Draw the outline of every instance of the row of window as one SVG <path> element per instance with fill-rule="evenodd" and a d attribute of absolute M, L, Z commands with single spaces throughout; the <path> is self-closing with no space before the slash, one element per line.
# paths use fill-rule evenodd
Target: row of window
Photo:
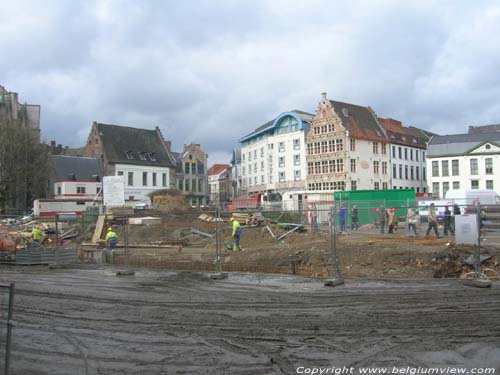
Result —
<path fill-rule="evenodd" d="M 332 140 L 316 142 L 307 144 L 307 155 L 309 155 L 332 152 L 339 152 L 344 150 L 343 139 L 333 139 Z"/>
<path fill-rule="evenodd" d="M 187 174 L 202 174 L 206 171 L 204 171 L 204 166 L 202 165 L 198 165 L 197 163 L 193 163 L 185 162 L 184 165 L 184 173 Z"/>
<path fill-rule="evenodd" d="M 204 184 L 202 179 L 184 179 L 182 180 L 178 180 L 178 189 L 181 191 L 186 192 L 203 193 L 204 191 L 204 187 L 203 189 Z"/>
<path fill-rule="evenodd" d="M 248 174 L 257 173 L 258 173 L 258 163 L 254 163 L 253 165 L 251 164 L 248 165 Z M 296 166 L 300 166 L 300 154 L 297 154 L 293 155 L 293 165 Z M 283 156 L 278 158 L 278 165 L 281 169 L 285 167 L 285 157 Z M 261 172 L 265 170 L 265 165 L 264 161 L 261 161 L 260 166 L 260 170 Z M 244 165 L 242 168 L 242 175 L 245 176 L 246 174 L 246 168 Z M 270 168 L 272 171 L 272 163 L 270 163 Z"/>
<path fill-rule="evenodd" d="M 247 154 L 247 160 L 250 161 L 254 159 L 256 160 L 258 158 L 258 154 L 257 149 L 252 150 L 254 151 L 249 151 Z M 300 150 L 300 139 L 294 139 L 293 142 L 293 150 Z M 285 152 L 285 143 L 283 140 L 282 142 L 278 142 L 278 152 Z M 259 153 L 261 158 L 265 156 L 265 151 L 263 146 L 262 146 Z M 267 145 L 268 150 L 272 150 L 274 149 L 274 145 L 275 144 L 271 143 Z M 245 153 L 242 153 L 242 162 L 245 162 Z"/>
<path fill-rule="evenodd" d="M 479 170 L 478 159 L 474 158 L 469 159 L 469 166 L 471 175 L 479 175 Z M 484 173 L 488 175 L 493 175 L 493 158 L 484 158 Z M 460 164 L 459 159 L 453 159 L 451 165 L 451 176 L 459 176 L 460 168 Z M 441 160 L 441 176 L 449 176 L 449 160 Z M 439 165 L 439 161 L 432 161 L 432 177 L 440 177 Z"/>
<path fill-rule="evenodd" d="M 142 172 L 142 186 L 158 186 L 157 176 L 157 172 Z M 127 177 L 127 185 L 130 186 L 134 186 L 134 172 L 128 172 Z M 162 185 L 160 186 L 166 187 L 167 185 L 167 175 L 166 173 L 162 173 Z M 121 171 L 117 171 L 117 175 L 119 176 L 123 176 L 125 172 Z M 151 179 L 150 181 L 148 177 L 150 173 L 151 175 Z"/>
<path fill-rule="evenodd" d="M 343 159 L 335 159 L 330 160 L 326 160 L 313 162 L 308 162 L 308 175 L 315 175 L 331 173 L 335 173 L 344 172 L 344 163 Z"/>
<path fill-rule="evenodd" d="M 324 182 L 308 183 L 308 190 L 319 191 L 346 190 L 346 181 L 336 181 L 334 182 Z M 388 189 L 388 182 L 383 182 L 381 186 L 380 182 L 376 181 L 373 187 L 374 190 L 380 190 L 380 187 L 385 190 Z M 354 180 L 350 182 L 350 186 L 351 184 L 350 190 L 353 191 L 357 190 L 357 181 Z"/>
<path fill-rule="evenodd" d="M 260 175 L 260 179 L 259 176 L 249 177 L 248 179 L 244 178 L 242 179 L 242 183 L 243 187 L 248 186 L 254 186 L 266 183 L 264 175 Z M 293 177 L 294 181 L 298 181 L 301 180 L 301 174 L 300 170 L 294 170 L 293 173 Z M 287 181 L 286 179 L 286 175 L 284 171 L 280 172 L 279 171 L 278 178 L 279 182 L 283 182 Z M 269 178 L 267 183 L 272 184 L 273 180 L 272 175 L 269 175 Z"/>
<path fill-rule="evenodd" d="M 440 192 L 442 191 L 442 196 L 444 197 L 447 191 L 450 190 L 450 182 L 443 182 L 441 186 L 442 186 L 442 190 L 440 190 L 440 182 L 433 182 L 433 194 L 441 196 Z M 470 180 L 470 186 L 465 188 L 472 189 L 480 189 L 480 180 Z M 494 190 L 493 180 L 485 180 L 485 188 L 490 190 Z M 460 181 L 452 181 L 452 190 L 456 190 L 460 189 Z"/>
<path fill-rule="evenodd" d="M 425 173 L 426 173 L 425 167 L 422 167 L 422 173 L 420 176 L 420 169 L 417 165 L 416 167 L 412 166 L 405 165 L 399 164 L 399 166 L 393 163 L 392 177 L 395 179 L 400 178 L 398 179 L 413 180 L 420 180 L 420 178 L 425 181 L 426 177 Z"/>
<path fill-rule="evenodd" d="M 131 160 L 135 159 L 135 154 L 137 154 L 139 158 L 139 160 L 144 160 L 144 161 L 149 159 L 151 161 L 157 161 L 156 154 L 154 153 L 143 152 L 139 152 L 135 153 L 134 151 L 128 150 L 130 151 L 126 151 L 126 155 L 127 159 Z"/>
<path fill-rule="evenodd" d="M 419 161 L 419 156 L 420 150 L 416 150 L 416 149 L 399 146 L 397 148 L 393 144 L 392 149 L 392 158 L 394 159 L 409 160 L 414 161 L 412 160 Z M 423 163 L 425 160 L 425 151 L 421 150 L 422 154 L 421 159 Z"/>

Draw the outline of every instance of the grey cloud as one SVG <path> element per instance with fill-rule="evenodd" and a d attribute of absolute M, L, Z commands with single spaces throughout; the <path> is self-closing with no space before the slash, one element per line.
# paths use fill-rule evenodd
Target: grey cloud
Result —
<path fill-rule="evenodd" d="M 322 90 L 327 92 L 331 98 L 371 106 L 380 116 L 397 118 L 408 124 L 439 132 L 465 132 L 467 125 L 500 122 L 499 81 L 500 48 L 497 36 L 500 32 L 500 9 L 495 2 L 382 1 L 378 2 L 360 1 L 331 2 L 319 0 L 305 2 L 284 0 L 243 2 L 239 1 L 111 1 L 27 3 L 21 5 L 29 10 L 14 19 L 7 20 L 2 9 L 12 13 L 16 8 L 4 9 L 5 4 L 0 5 L 0 33 L 9 37 L 0 39 L 0 50 L 11 50 L 9 61 L 0 58 L 0 69 L 6 77 L 0 84 L 20 93 L 22 101 L 42 104 L 42 126 L 45 137 L 72 146 L 81 146 L 85 142 L 91 122 L 95 120 L 140 127 L 160 126 L 177 149 L 191 141 L 199 142 L 215 158 L 226 157 L 239 138 L 284 111 L 298 109 L 314 112 Z M 211 162 L 228 162 L 212 158 Z"/>

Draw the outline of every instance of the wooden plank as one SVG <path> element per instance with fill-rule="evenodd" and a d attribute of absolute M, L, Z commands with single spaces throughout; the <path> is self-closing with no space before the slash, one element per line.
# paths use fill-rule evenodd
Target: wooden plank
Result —
<path fill-rule="evenodd" d="M 97 243 L 97 242 L 101 237 L 103 229 L 105 222 L 105 215 L 99 215 L 96 225 L 95 231 L 92 238 L 92 243 Z"/>

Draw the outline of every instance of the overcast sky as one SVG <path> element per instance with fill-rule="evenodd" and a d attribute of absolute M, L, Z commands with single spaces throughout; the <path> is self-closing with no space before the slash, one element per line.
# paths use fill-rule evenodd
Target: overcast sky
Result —
<path fill-rule="evenodd" d="M 159 126 L 178 152 L 184 143 L 199 142 L 209 155 L 209 163 L 228 162 L 232 148 L 242 136 L 283 112 L 294 109 L 314 112 L 324 90 L 330 99 L 372 107 L 380 117 L 391 117 L 412 125 L 442 134 L 466 133 L 468 125 L 500 124 L 500 1 L 376 1 L 268 0 L 100 1 L 0 1 L 0 84 L 10 91 L 19 92 L 19 101 L 41 105 L 42 138 L 77 148 L 85 144 L 92 121 L 147 128 Z"/>

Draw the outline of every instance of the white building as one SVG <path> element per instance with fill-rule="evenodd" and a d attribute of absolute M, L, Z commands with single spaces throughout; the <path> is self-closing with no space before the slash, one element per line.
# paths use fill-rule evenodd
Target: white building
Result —
<path fill-rule="evenodd" d="M 276 119 L 268 122 L 241 139 L 241 188 L 242 194 L 250 194 L 260 192 L 274 192 L 281 193 L 293 189 L 304 189 L 306 185 L 306 150 L 305 135 L 313 115 L 302 111 L 294 110 L 280 114 Z"/>
<path fill-rule="evenodd" d="M 102 185 L 101 179 L 102 173 L 99 160 L 95 158 L 80 157 L 60 155 L 51 155 L 53 167 L 53 175 L 50 180 L 50 183 L 53 184 L 53 192 L 51 195 L 57 200 L 85 200 L 92 199 L 101 200 L 99 195 Z"/>
<path fill-rule="evenodd" d="M 437 136 L 432 137 L 428 145 L 426 165 L 429 190 L 435 196 L 444 197 L 447 190 L 461 190 L 484 189 L 494 190 L 500 195 L 500 129 L 489 133 L 482 133 L 479 128 L 470 128 L 468 134 Z M 489 131 L 492 126 L 487 126 Z"/>
<path fill-rule="evenodd" d="M 307 190 L 313 191 L 357 190 L 364 189 L 388 189 L 390 184 L 390 173 L 389 169 L 390 161 L 388 143 L 384 130 L 379 123 L 376 115 L 371 108 L 331 100 L 327 99 L 326 93 L 323 93 L 307 136 Z"/>
<path fill-rule="evenodd" d="M 391 170 L 391 188 L 398 189 L 413 188 L 416 193 L 425 193 L 427 189 L 425 156 L 426 158 L 427 143 L 431 137 L 430 133 L 414 127 L 404 127 L 401 122 L 390 118 L 378 118 L 379 122 L 385 130 L 389 142 Z"/>
<path fill-rule="evenodd" d="M 157 190 L 171 188 L 171 174 L 175 176 L 176 161 L 171 153 L 158 127 L 153 130 L 98 123 L 94 122 L 89 135 L 86 147 L 86 156 L 95 157 L 101 161 L 105 175 L 110 176 L 115 175 L 124 176 L 125 188 L 125 201 L 131 204 L 135 202 L 142 202 L 150 204 L 149 194 Z"/>
<path fill-rule="evenodd" d="M 210 203 L 216 204 L 220 203 L 229 202 L 231 197 L 232 189 L 231 166 L 228 164 L 213 164 L 208 170 L 208 183 L 209 195 Z"/>

